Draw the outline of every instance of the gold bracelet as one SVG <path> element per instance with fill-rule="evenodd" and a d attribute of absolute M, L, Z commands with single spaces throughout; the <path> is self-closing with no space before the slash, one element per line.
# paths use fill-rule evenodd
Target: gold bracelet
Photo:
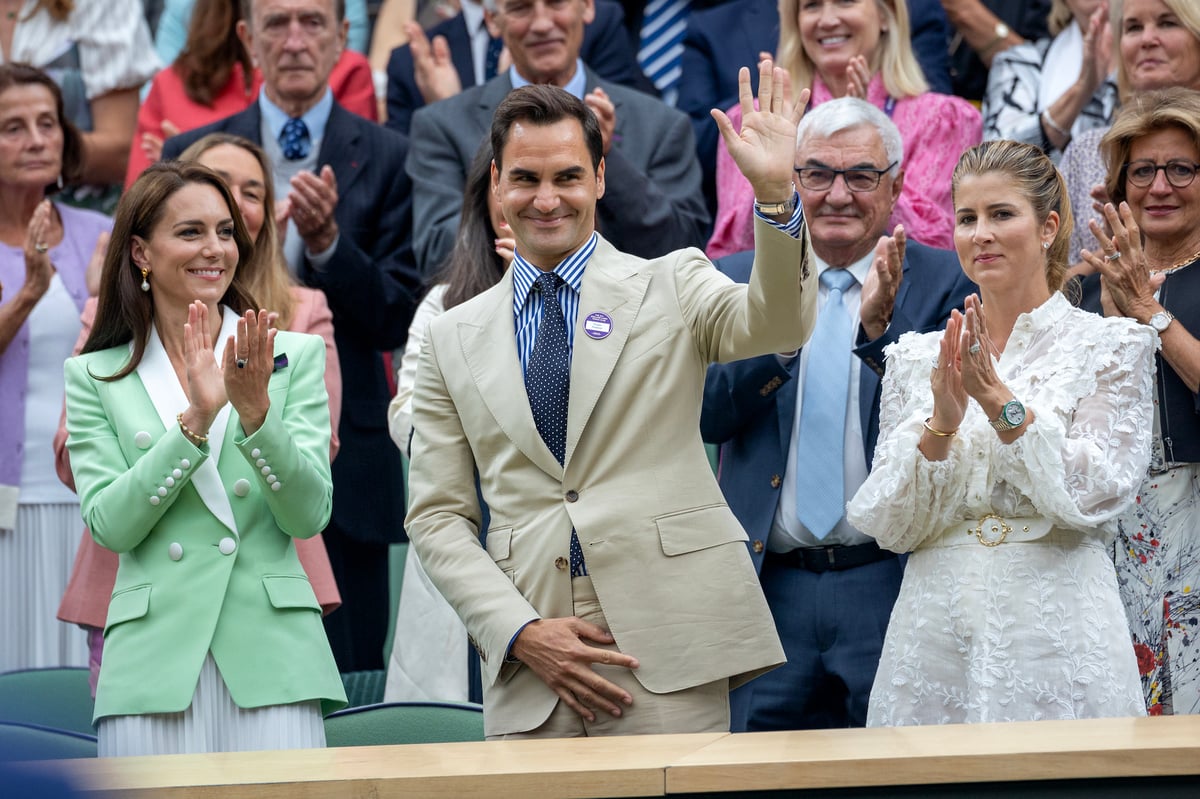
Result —
<path fill-rule="evenodd" d="M 955 436 L 957 432 L 957 429 L 947 432 L 938 430 L 932 427 L 929 423 L 932 417 L 928 417 L 923 423 L 924 429 L 933 435 L 938 437 L 947 438 Z"/>
<path fill-rule="evenodd" d="M 196 433 L 187 427 L 182 418 L 183 414 L 179 413 L 177 416 L 177 421 L 182 432 L 197 448 L 204 446 L 208 440 L 208 436 Z"/>

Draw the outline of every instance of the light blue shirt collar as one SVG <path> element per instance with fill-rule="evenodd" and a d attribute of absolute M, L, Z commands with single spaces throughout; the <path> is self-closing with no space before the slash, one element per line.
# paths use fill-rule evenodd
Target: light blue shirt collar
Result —
<path fill-rule="evenodd" d="M 587 77 L 582 59 L 577 59 L 575 74 L 563 89 L 578 99 L 583 100 L 586 92 Z M 513 90 L 531 84 L 518 74 L 515 65 L 509 67 L 509 75 Z"/>
<path fill-rule="evenodd" d="M 577 294 L 581 292 L 583 274 L 588 262 L 596 247 L 598 238 L 594 231 L 585 243 L 552 270 Z M 518 251 L 511 266 L 514 284 L 514 313 L 518 314 L 527 301 L 534 284 L 543 271 L 525 260 Z"/>
<path fill-rule="evenodd" d="M 301 117 L 308 129 L 311 140 L 316 147 L 322 141 L 327 124 L 334 103 L 332 90 L 328 86 L 322 98 Z M 285 112 L 268 99 L 266 91 L 259 91 L 259 104 L 262 117 L 273 139 L 278 141 L 284 126 L 290 118 Z"/>

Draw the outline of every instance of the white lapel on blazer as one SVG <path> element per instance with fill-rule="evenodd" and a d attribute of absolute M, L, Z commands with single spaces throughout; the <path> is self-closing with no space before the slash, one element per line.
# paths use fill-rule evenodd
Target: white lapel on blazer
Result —
<path fill-rule="evenodd" d="M 187 407 L 188 400 L 153 324 L 144 355 L 136 370 L 166 430 L 177 424 L 176 414 Z M 229 419 L 231 406 L 227 403 L 218 414 L 208 432 L 210 457 L 196 469 L 192 477 L 192 484 L 211 513 L 236 536 L 238 532 L 231 505 L 220 478 L 217 466 Z M 236 334 L 238 315 L 223 308 L 222 326 L 215 339 L 217 356 L 220 361 L 224 341 L 230 336 Z"/>

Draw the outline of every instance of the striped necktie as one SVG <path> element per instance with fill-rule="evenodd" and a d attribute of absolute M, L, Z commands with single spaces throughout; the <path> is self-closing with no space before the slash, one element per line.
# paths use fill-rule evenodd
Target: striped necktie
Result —
<path fill-rule="evenodd" d="M 681 64 L 684 38 L 692 0 L 651 0 L 645 7 L 641 31 L 638 58 L 639 65 L 661 94 L 663 101 L 674 107 L 678 92 L 678 83 L 682 73 Z"/>

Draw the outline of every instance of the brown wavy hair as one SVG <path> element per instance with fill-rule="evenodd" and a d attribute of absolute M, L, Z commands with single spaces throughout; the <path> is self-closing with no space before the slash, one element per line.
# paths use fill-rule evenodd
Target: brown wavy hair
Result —
<path fill-rule="evenodd" d="M 171 67 L 181 78 L 186 94 L 193 102 L 210 107 L 230 78 L 235 64 L 242 65 L 244 90 L 249 92 L 253 84 L 254 65 L 237 34 L 237 22 L 241 19 L 239 0 L 196 0 L 189 24 L 186 42 Z"/>
<path fill-rule="evenodd" d="M 130 253 L 134 235 L 148 240 L 163 217 L 167 201 L 180 189 L 193 184 L 210 185 L 219 192 L 227 205 L 234 223 L 234 237 L 239 256 L 233 279 L 220 302 L 239 314 L 258 307 L 247 286 L 254 278 L 253 244 L 229 188 L 215 172 L 199 164 L 167 160 L 148 167 L 122 196 L 116 211 L 113 228 L 102 271 L 95 323 L 82 351 L 89 354 L 133 341 L 132 353 L 127 364 L 111 376 L 96 378 L 105 381 L 115 381 L 133 372 L 143 358 L 155 316 L 154 293 L 141 291 L 142 276 Z"/>

